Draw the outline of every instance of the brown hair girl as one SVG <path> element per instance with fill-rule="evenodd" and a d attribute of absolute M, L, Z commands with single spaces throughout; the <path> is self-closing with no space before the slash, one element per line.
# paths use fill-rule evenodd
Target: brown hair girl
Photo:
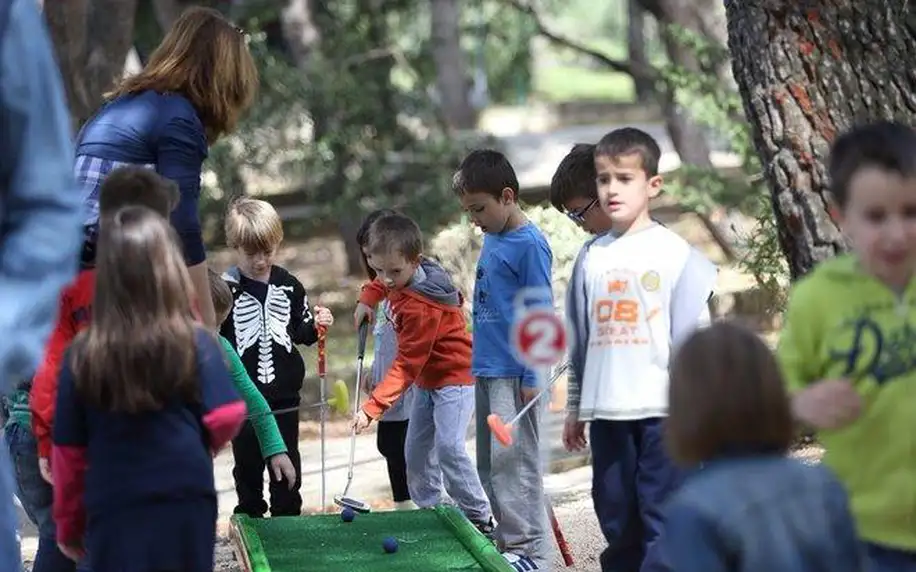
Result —
<path fill-rule="evenodd" d="M 217 10 L 201 7 L 191 7 L 185 10 L 153 53 L 142 71 L 123 80 L 118 87 L 105 96 L 110 99 L 150 90 L 162 93 L 171 92 L 185 96 L 195 107 L 206 130 L 208 140 L 211 144 L 234 129 L 242 112 L 250 106 L 256 96 L 259 79 L 257 68 L 247 45 L 245 34 L 222 16 Z"/>
<path fill-rule="evenodd" d="M 103 224 L 97 252 L 97 276 L 91 324 L 75 339 L 71 363 L 79 392 L 86 401 L 104 410 L 131 413 L 159 410 L 167 401 L 177 398 L 191 402 L 199 401 L 195 345 L 195 325 L 191 305 L 193 288 L 173 231 L 166 220 L 148 208 L 131 206 L 120 210 Z"/>
<path fill-rule="evenodd" d="M 730 322 L 720 322 L 696 332 L 677 350 L 670 369 L 669 414 L 667 421 L 667 438 L 672 457 L 682 465 L 693 465 L 718 457 L 729 455 L 781 453 L 788 450 L 794 437 L 794 428 L 788 395 L 775 357 L 761 339 L 751 331 Z"/>

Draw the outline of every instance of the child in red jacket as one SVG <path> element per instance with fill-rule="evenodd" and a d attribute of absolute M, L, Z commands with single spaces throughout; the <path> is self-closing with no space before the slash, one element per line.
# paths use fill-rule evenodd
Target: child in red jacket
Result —
<path fill-rule="evenodd" d="M 397 336 L 397 354 L 390 369 L 353 421 L 358 433 L 366 428 L 397 400 L 412 382 L 416 386 L 405 445 L 408 486 L 411 498 L 421 509 L 442 503 L 443 487 L 471 522 L 487 535 L 494 529 L 489 502 L 464 444 L 468 425 L 474 409 L 474 380 L 471 374 L 471 343 L 462 309 L 462 298 L 448 274 L 441 266 L 422 256 L 422 235 L 416 223 L 404 215 L 393 213 L 379 217 L 370 227 L 364 252 L 369 266 L 376 272 L 377 278 L 363 289 L 355 314 L 356 326 L 374 317 L 374 307 L 387 297 L 389 317 Z"/>

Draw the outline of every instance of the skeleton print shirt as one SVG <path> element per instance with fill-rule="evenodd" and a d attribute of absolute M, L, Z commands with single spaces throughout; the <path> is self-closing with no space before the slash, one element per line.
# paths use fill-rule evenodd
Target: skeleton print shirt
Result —
<path fill-rule="evenodd" d="M 233 293 L 234 299 L 233 309 L 221 327 L 220 334 L 231 342 L 241 358 L 250 377 L 273 408 L 297 405 L 305 374 L 305 363 L 295 344 L 312 345 L 317 339 L 317 330 L 304 286 L 289 271 L 273 265 L 267 284 L 250 279 L 234 268 L 223 275 Z"/>

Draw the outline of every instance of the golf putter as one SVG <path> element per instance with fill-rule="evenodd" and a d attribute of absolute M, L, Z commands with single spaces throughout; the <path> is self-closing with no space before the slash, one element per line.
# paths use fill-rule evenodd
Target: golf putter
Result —
<path fill-rule="evenodd" d="M 487 418 L 488 425 L 494 437 L 499 442 L 504 446 L 509 446 L 513 443 L 512 432 L 514 426 L 522 416 L 538 402 L 543 395 L 547 393 L 564 372 L 569 368 L 569 362 L 566 362 L 554 372 L 551 378 L 545 387 L 530 401 L 508 422 L 504 422 L 495 414 L 490 414 Z"/>
<path fill-rule="evenodd" d="M 327 332 L 325 327 L 319 325 L 318 330 L 317 359 L 317 367 L 319 379 L 320 406 L 320 462 L 321 466 L 320 489 L 321 511 L 324 512 L 327 506 L 326 501 L 326 424 L 328 413 L 326 377 L 326 337 Z"/>
<path fill-rule="evenodd" d="M 354 470 L 356 441 L 356 430 L 354 425 L 351 431 L 347 482 L 343 493 L 334 497 L 335 504 L 344 508 L 350 508 L 356 512 L 367 513 L 371 511 L 371 507 L 365 502 L 348 496 L 349 489 L 352 483 Z M 366 345 L 368 334 L 369 324 L 368 320 L 361 323 L 358 329 L 358 352 L 356 372 L 356 390 L 354 391 L 353 410 L 354 416 L 359 410 L 359 386 L 361 382 Z"/>

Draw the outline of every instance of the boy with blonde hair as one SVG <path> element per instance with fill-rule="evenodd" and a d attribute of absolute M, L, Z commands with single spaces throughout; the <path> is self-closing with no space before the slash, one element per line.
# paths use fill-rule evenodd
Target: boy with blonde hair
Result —
<path fill-rule="evenodd" d="M 220 329 L 220 334 L 229 341 L 240 357 L 251 379 L 261 392 L 273 411 L 298 407 L 305 373 L 305 363 L 295 344 L 311 345 L 317 341 L 320 327 L 329 327 L 334 321 L 329 309 L 316 306 L 312 313 L 305 288 L 297 278 L 273 262 L 283 236 L 282 221 L 273 206 L 262 200 L 241 198 L 231 204 L 226 216 L 225 231 L 228 244 L 238 254 L 238 264 L 223 275 L 233 294 L 232 308 Z M 232 444 L 235 465 L 233 472 L 238 501 L 235 512 L 259 518 L 269 509 L 263 497 L 264 459 L 251 421 L 246 423 Z M 299 424 L 298 411 L 276 414 L 276 422 L 296 471 L 296 480 L 293 488 L 272 480 L 269 487 L 271 516 L 295 516 L 301 514 L 301 461 L 298 448 Z"/>

